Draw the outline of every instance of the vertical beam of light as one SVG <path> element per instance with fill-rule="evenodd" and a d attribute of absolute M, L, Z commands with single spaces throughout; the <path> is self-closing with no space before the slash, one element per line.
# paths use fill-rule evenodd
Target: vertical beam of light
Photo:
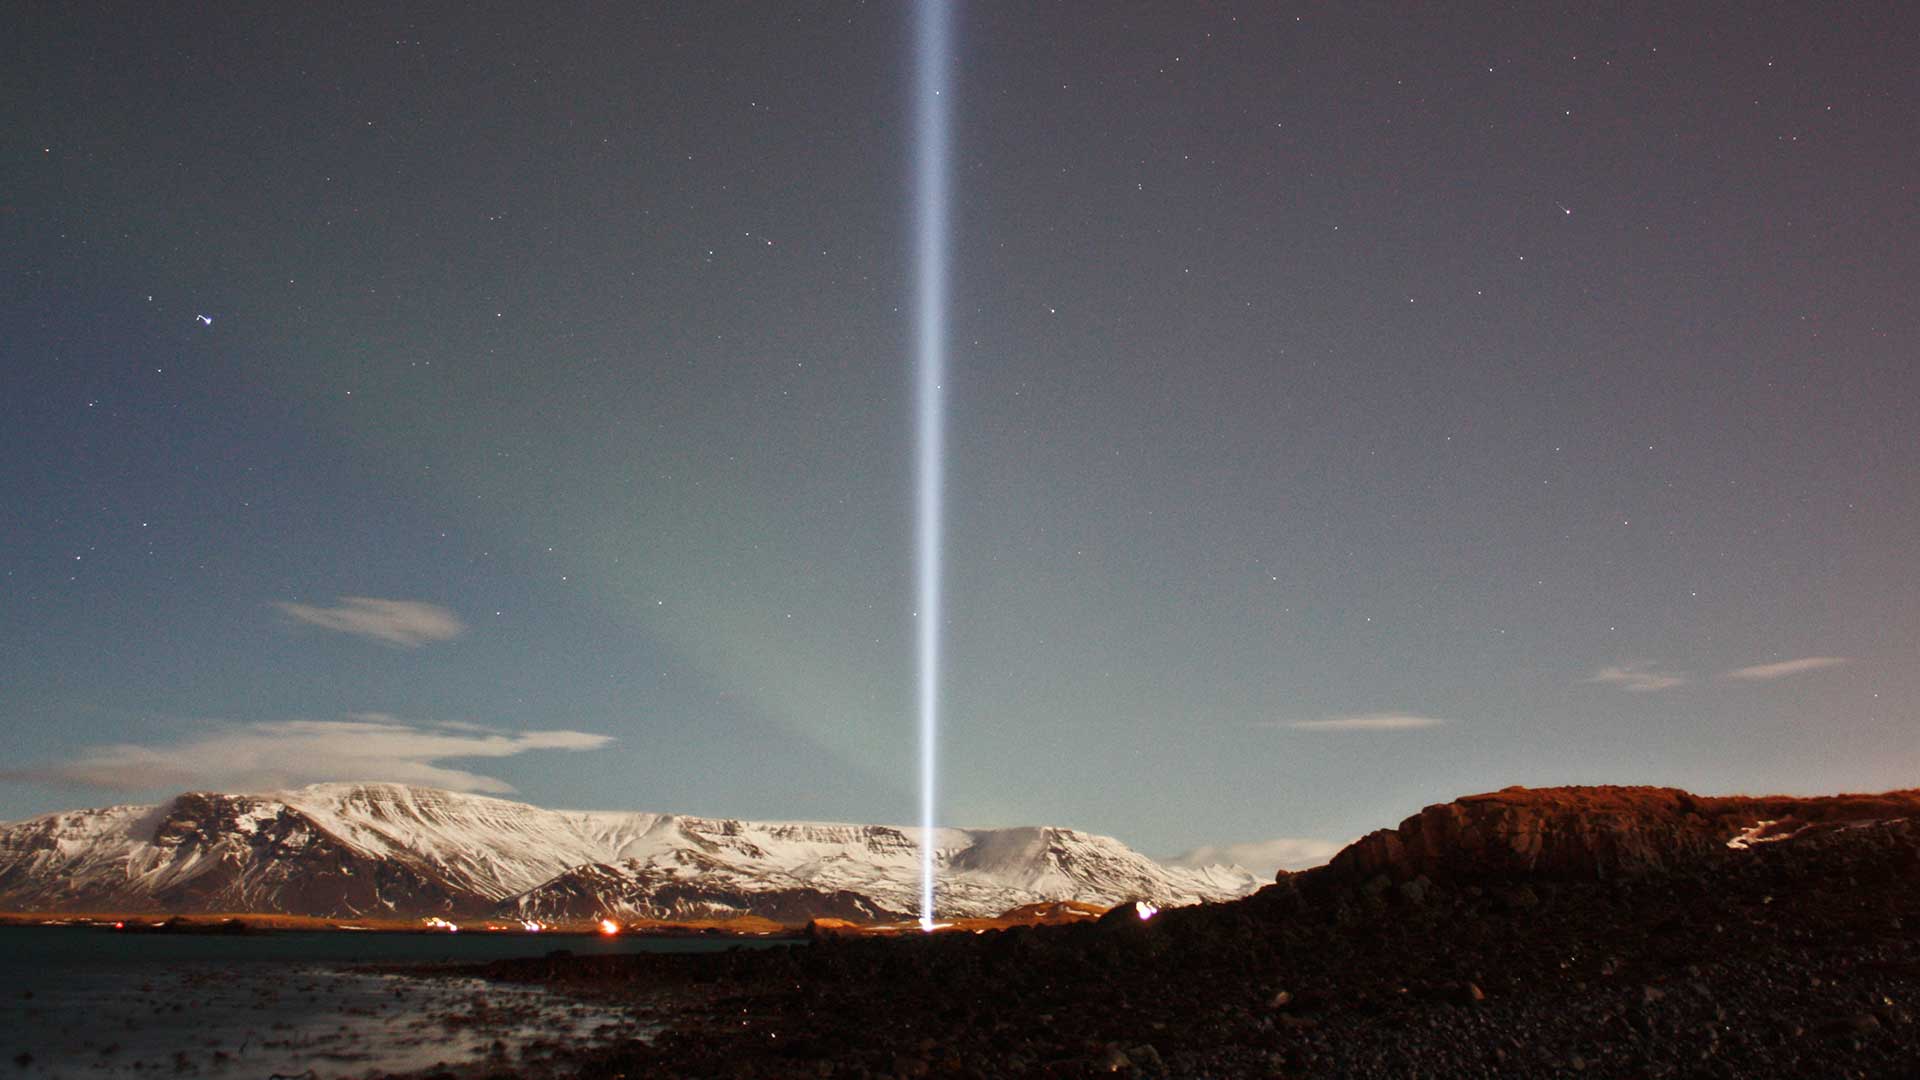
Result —
<path fill-rule="evenodd" d="M 939 703 L 942 608 L 944 444 L 943 388 L 947 358 L 947 272 L 949 229 L 949 123 L 950 5 L 948 0 L 918 0 L 916 11 L 915 153 L 914 158 L 915 250 L 917 274 L 916 349 L 918 438 L 916 455 L 917 643 L 921 792 L 921 927 L 929 932 L 935 923 L 935 790 Z"/>

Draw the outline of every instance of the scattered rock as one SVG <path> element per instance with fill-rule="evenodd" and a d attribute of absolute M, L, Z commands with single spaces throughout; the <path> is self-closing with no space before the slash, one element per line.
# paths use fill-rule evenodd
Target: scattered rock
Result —
<path fill-rule="evenodd" d="M 1821 1025 L 1822 1031 L 1828 1035 L 1843 1036 L 1865 1036 L 1874 1034 L 1882 1030 L 1882 1025 L 1879 1019 L 1871 1013 L 1859 1013 L 1832 1017 Z"/>
<path fill-rule="evenodd" d="M 1155 1072 L 1163 1072 L 1166 1066 L 1157 1049 L 1152 1044 L 1142 1044 L 1125 1049 L 1125 1053 L 1135 1067 Z"/>
<path fill-rule="evenodd" d="M 1244 902 L 1162 912 L 1022 930 L 882 939 L 830 936 L 776 953 L 594 957 L 494 965 L 491 974 L 561 983 L 570 977 L 647 1001 L 682 994 L 659 1036 L 582 1056 L 581 1076 L 894 1076 L 1071 1077 L 1094 1071 L 1150 1077 L 1333 1076 L 1691 1076 L 1910 1076 L 1914 1029 L 1902 1003 L 1920 996 L 1920 938 L 1888 928 L 1920 919 L 1920 821 L 1889 821 L 1863 828 L 1804 829 L 1685 862 L 1690 836 L 1712 834 L 1729 820 L 1713 800 L 1651 799 L 1658 814 L 1622 824 L 1627 851 L 1606 852 L 1603 831 L 1559 831 L 1557 811 L 1527 806 L 1528 793 L 1509 792 L 1460 818 L 1496 830 L 1460 839 L 1507 871 L 1468 884 L 1430 872 L 1455 856 L 1396 839 L 1414 854 L 1351 877 L 1335 866 L 1293 874 Z M 1614 874 L 1650 853 L 1669 861 L 1666 870 Z M 1640 797 L 1593 796 L 1622 815 Z M 1530 835 L 1539 841 L 1532 855 L 1500 853 Z M 1522 856 L 1566 875 L 1513 869 Z M 1608 871 L 1583 880 L 1568 868 L 1604 866 Z"/>
<path fill-rule="evenodd" d="M 1401 882 L 1398 887 L 1398 891 L 1402 899 L 1410 905 L 1419 906 L 1426 902 L 1432 883 L 1426 876 L 1422 875 L 1407 881 Z"/>

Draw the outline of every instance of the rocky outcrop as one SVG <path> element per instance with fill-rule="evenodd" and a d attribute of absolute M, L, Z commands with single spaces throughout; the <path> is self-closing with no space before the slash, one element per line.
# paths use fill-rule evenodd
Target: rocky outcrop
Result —
<path fill-rule="evenodd" d="M 1599 880 L 1657 874 L 1737 856 L 1744 847 L 1845 824 L 1920 817 L 1920 789 L 1876 795 L 1699 797 L 1675 788 L 1598 786 L 1531 789 L 1514 787 L 1429 806 L 1392 829 L 1374 831 L 1340 852 L 1324 868 L 1307 874 L 1329 883 L 1356 883 L 1382 876 L 1398 883 L 1424 877 L 1434 880 Z"/>
<path fill-rule="evenodd" d="M 1615 880 L 1387 883 L 1383 876 L 1321 896 L 1279 884 L 1248 900 L 1175 909 L 1144 919 L 1127 903 L 1098 923 L 940 934 L 857 935 L 823 921 L 810 948 L 506 960 L 489 973 L 599 994 L 627 994 L 661 1024 L 659 1034 L 595 1050 L 568 1072 L 583 1076 L 854 1076 L 1081 1077 L 1570 1077 L 1633 1080 L 1649 1077 L 1914 1077 L 1920 1038 L 1920 821 L 1887 819 L 1910 808 L 1911 799 L 1683 801 L 1656 788 L 1543 792 L 1501 792 L 1453 807 L 1463 824 L 1540 823 L 1541 851 L 1564 852 L 1581 829 L 1562 818 L 1590 810 L 1642 837 L 1618 852 L 1661 853 L 1659 836 L 1697 840 L 1752 826 L 1745 814 L 1822 816 L 1775 833 L 1792 839 L 1721 849 L 1699 870 Z"/>

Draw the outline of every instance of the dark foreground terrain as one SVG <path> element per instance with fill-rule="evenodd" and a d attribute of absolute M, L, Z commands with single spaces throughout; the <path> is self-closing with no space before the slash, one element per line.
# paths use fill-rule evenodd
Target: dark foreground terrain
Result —
<path fill-rule="evenodd" d="M 633 956 L 512 961 L 490 965 L 487 976 L 642 1003 L 666 1029 L 655 1038 L 561 1058 L 562 1069 L 584 1077 L 1251 1076 L 1543 1076 L 1920 1077 L 1920 796 L 1910 793 L 1828 800 L 1706 800 L 1663 789 L 1514 790 L 1447 803 L 1358 842 L 1327 868 L 1289 876 L 1245 901 L 1170 911 L 1145 920 L 1129 905 L 1095 923 L 901 939 L 823 938 L 806 947 L 697 957 Z M 1779 822 L 1743 848 L 1726 845 L 1760 819 Z"/>

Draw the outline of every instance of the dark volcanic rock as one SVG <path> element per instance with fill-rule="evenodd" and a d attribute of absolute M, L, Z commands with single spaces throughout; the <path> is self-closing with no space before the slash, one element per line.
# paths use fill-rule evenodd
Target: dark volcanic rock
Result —
<path fill-rule="evenodd" d="M 1596 880 L 1698 867 L 1729 857 L 1729 842 L 1752 830 L 1753 842 L 1764 843 L 1809 827 L 1920 816 L 1920 790 L 1813 798 L 1771 797 L 1701 797 L 1673 788 L 1600 786 L 1535 789 L 1515 787 L 1429 806 L 1394 829 L 1373 832 L 1337 854 L 1323 871 L 1310 871 L 1306 876 L 1359 885 L 1380 875 L 1399 883 L 1424 875 L 1434 879 Z"/>
<path fill-rule="evenodd" d="M 1411 892 L 1391 880 L 1394 860 L 1295 875 L 1243 901 L 1170 910 L 1145 920 L 1126 908 L 1099 923 L 887 938 L 822 936 L 802 948 L 714 955 L 593 957 L 500 963 L 490 973 L 669 1009 L 656 1040 L 585 1054 L 572 1064 L 579 1076 L 870 1077 L 900 1076 L 1225 1078 L 1255 1076 L 1911 1077 L 1920 1058 L 1920 938 L 1906 930 L 1920 920 L 1920 821 L 1899 818 L 1910 796 L 1857 800 L 1680 800 L 1656 789 L 1581 789 L 1524 802 L 1531 793 L 1499 792 L 1411 845 L 1429 881 Z M 1729 850 L 1728 837 L 1794 813 L 1802 817 L 1776 840 Z M 1586 824 L 1563 811 L 1578 801 L 1614 810 Z M 1505 877 L 1454 872 L 1493 863 Z M 1457 855 L 1439 841 L 1461 837 Z"/>

